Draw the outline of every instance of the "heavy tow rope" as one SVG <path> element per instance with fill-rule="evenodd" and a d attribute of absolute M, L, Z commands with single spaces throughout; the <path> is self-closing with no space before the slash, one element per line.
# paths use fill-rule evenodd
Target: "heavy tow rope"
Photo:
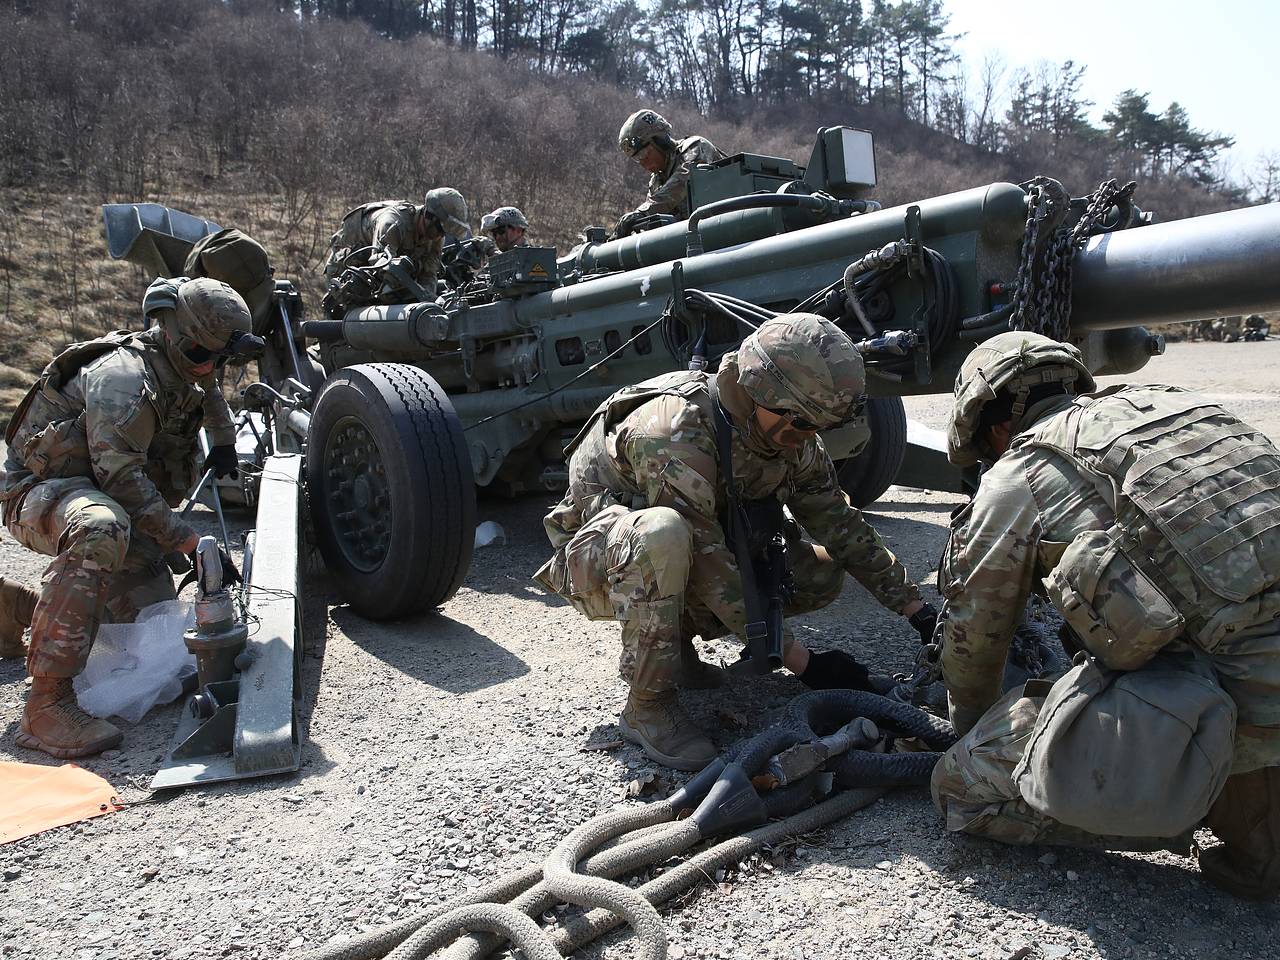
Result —
<path fill-rule="evenodd" d="M 655 907 L 767 845 L 820 828 L 869 805 L 894 786 L 925 785 L 940 753 L 956 740 L 951 725 L 911 705 L 859 691 L 834 690 L 805 693 L 790 704 L 779 724 L 725 752 L 668 798 L 641 805 L 624 805 L 590 819 L 572 831 L 539 866 L 525 868 L 396 923 L 307 953 L 304 960 L 420 960 L 447 946 L 449 960 L 480 960 L 509 942 L 531 960 L 555 960 L 625 923 L 634 928 L 640 941 L 638 955 L 648 960 L 666 960 L 668 935 Z M 614 879 L 684 854 L 705 840 L 725 837 L 635 889 Z M 552 934 L 540 927 L 534 919 L 561 902 L 584 908 Z M 928 751 L 892 752 L 897 738 L 915 738 Z"/>

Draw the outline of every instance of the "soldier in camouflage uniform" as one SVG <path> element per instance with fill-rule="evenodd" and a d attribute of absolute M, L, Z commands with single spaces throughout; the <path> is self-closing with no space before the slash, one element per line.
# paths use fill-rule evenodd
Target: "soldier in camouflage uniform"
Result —
<path fill-rule="evenodd" d="M 526 218 L 518 208 L 507 206 L 496 209 L 482 218 L 480 232 L 484 235 L 483 252 L 486 257 L 498 252 L 505 252 L 516 246 L 529 246 L 526 234 L 529 224 Z"/>
<path fill-rule="evenodd" d="M 953 722 L 963 737 L 934 768 L 933 795 L 948 827 L 1013 843 L 1059 843 L 1117 848 L 1188 833 L 1203 817 L 1224 844 L 1200 853 L 1200 867 L 1209 880 L 1244 897 L 1273 897 L 1280 888 L 1280 453 L 1265 437 L 1206 399 L 1165 386 L 1119 386 L 1098 393 L 1077 349 L 1031 333 L 1010 331 L 975 348 L 957 376 L 948 454 L 954 464 L 991 463 L 973 500 L 954 520 L 938 581 L 945 603 L 941 663 Z M 1014 629 L 1030 591 L 1045 592 L 1065 618 L 1077 665 L 1051 687 L 1038 680 L 999 699 L 1002 670 Z"/>
<path fill-rule="evenodd" d="M 1242 316 L 1222 317 L 1213 321 L 1213 339 L 1222 342 L 1233 343 L 1242 339 L 1244 330 L 1244 320 Z"/>
<path fill-rule="evenodd" d="M 614 230 L 614 237 L 624 237 L 632 232 L 637 221 L 653 214 L 672 214 L 678 219 L 688 218 L 689 214 L 688 185 L 693 167 L 699 164 L 709 164 L 726 156 L 708 140 L 700 136 L 690 136 L 677 141 L 672 138 L 670 123 L 654 111 L 646 109 L 633 113 L 621 127 L 617 141 L 621 152 L 641 165 L 650 175 L 647 199 L 638 208 L 619 219 Z"/>
<path fill-rule="evenodd" d="M 813 610 L 833 601 L 850 573 L 884 605 L 909 617 L 922 635 L 931 635 L 936 613 L 921 601 L 918 587 L 843 492 L 817 431 L 846 421 L 860 411 L 865 380 L 862 360 L 850 340 L 829 321 L 807 313 L 771 319 L 721 362 L 718 374 L 678 371 L 617 392 L 599 407 L 570 447 L 570 490 L 543 522 L 556 552 L 535 577 L 589 618 L 622 622 L 621 675 L 631 688 L 621 719 L 621 732 L 660 764 L 695 771 L 715 756 L 716 748 L 677 705 L 675 687 L 706 688 L 722 679 L 695 656 L 691 637 L 743 636 L 746 623 L 742 577 L 721 521 L 727 502 L 711 405 L 718 403 L 732 426 L 732 477 L 741 499 L 775 498 L 787 506 L 795 520 L 786 527 L 787 550 L 797 585 L 786 612 Z M 810 652 L 787 633 L 783 663 L 810 686 L 868 687 L 867 669 L 840 651 Z M 805 542 L 800 527 L 819 543 Z"/>
<path fill-rule="evenodd" d="M 144 299 L 144 315 L 157 324 L 142 333 L 120 332 L 69 347 L 52 361 L 22 401 L 7 428 L 8 454 L 0 484 L 4 523 L 18 543 L 54 558 L 43 575 L 39 599 L 33 610 L 28 668 L 33 679 L 16 742 L 64 759 L 94 753 L 120 743 L 121 732 L 108 722 L 88 717 L 76 704 L 71 681 L 83 669 L 101 620 L 130 621 L 143 606 L 176 596 L 166 554 L 189 554 L 197 544 L 196 532 L 174 509 L 197 479 L 199 429 L 204 426 L 218 455 L 210 454 L 214 465 L 234 459 L 234 429 L 228 405 L 214 382 L 217 360 L 228 353 L 252 353 L 262 342 L 250 334 L 251 316 L 243 299 L 228 286 L 212 279 L 155 280 Z"/>
<path fill-rule="evenodd" d="M 428 192 L 422 206 L 406 201 L 373 201 L 360 206 L 345 214 L 341 227 L 331 238 L 331 251 L 324 269 L 325 277 L 332 282 L 348 267 L 369 265 L 381 259 L 402 259 L 412 280 L 430 296 L 434 296 L 441 271 L 441 254 L 445 233 L 462 238 L 470 235 L 466 204 L 461 194 L 451 188 L 437 188 Z"/>
<path fill-rule="evenodd" d="M 1270 324 L 1265 318 L 1257 314 L 1250 314 L 1244 321 L 1244 340 L 1253 342 L 1266 340 L 1270 332 Z"/>

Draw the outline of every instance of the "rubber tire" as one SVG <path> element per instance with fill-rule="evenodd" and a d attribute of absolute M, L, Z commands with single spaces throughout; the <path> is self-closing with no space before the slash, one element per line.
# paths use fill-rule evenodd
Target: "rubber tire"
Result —
<path fill-rule="evenodd" d="M 879 499 L 893 482 L 902 467 L 906 451 L 907 426 L 905 410 L 901 397 L 875 397 L 868 400 L 866 410 L 871 437 L 865 448 L 858 454 L 843 461 L 838 466 L 838 480 L 856 508 L 865 508 Z"/>
<path fill-rule="evenodd" d="M 378 621 L 415 615 L 436 607 L 454 595 L 469 569 L 473 551 L 476 510 L 474 477 L 460 421 L 445 391 L 424 370 L 404 364 L 372 363 L 342 368 L 327 380 L 315 403 L 309 429 L 306 474 L 312 517 L 320 552 L 343 598 L 361 615 Z M 390 502 L 389 548 L 376 568 L 365 572 L 352 564 L 339 544 L 332 517 L 324 509 L 330 502 L 324 455 L 335 424 L 349 417 L 357 419 L 370 434 L 383 462 Z"/>

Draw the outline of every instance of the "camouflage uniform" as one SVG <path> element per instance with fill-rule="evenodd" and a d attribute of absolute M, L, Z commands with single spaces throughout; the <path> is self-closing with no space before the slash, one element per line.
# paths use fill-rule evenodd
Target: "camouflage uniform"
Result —
<path fill-rule="evenodd" d="M 76 676 L 84 667 L 100 620 L 129 621 L 146 605 L 177 596 L 165 557 L 194 538 L 194 529 L 173 510 L 198 479 L 198 431 L 203 425 L 213 445 L 235 442 L 231 413 L 212 373 L 195 381 L 191 363 L 157 326 L 140 333 L 121 332 L 66 348 L 47 368 L 18 408 L 7 430 L 8 453 L 0 488 L 4 524 L 19 544 L 53 557 L 42 578 L 40 599 L 34 610 L 28 666 L 32 677 L 62 679 Z M 180 279 L 153 283 L 144 310 L 161 318 L 183 309 L 210 310 L 234 303 L 243 331 L 250 329 L 249 311 L 234 291 L 217 281 Z"/>
<path fill-rule="evenodd" d="M 1234 773 L 1223 796 L 1230 803 L 1253 802 L 1255 821 L 1268 815 L 1255 786 L 1274 776 L 1280 757 L 1280 454 L 1267 439 L 1211 402 L 1169 387 L 1121 387 L 1073 398 L 1071 389 L 1014 407 L 1008 449 L 999 456 L 983 450 L 973 425 L 978 407 L 994 398 L 996 365 L 1022 351 L 1074 349 L 1030 334 L 1003 334 L 976 349 L 957 380 L 957 403 L 950 441 L 951 459 L 959 465 L 994 459 L 973 500 L 955 519 L 938 579 L 947 600 L 942 665 L 954 725 L 966 737 L 941 760 L 933 776 L 933 796 L 949 827 L 1014 843 L 1046 842 L 1122 847 L 1063 823 L 1029 805 L 1014 776 L 1042 701 L 1020 690 L 999 699 L 1002 671 L 1011 636 L 1031 590 L 1047 590 L 1090 653 L 1116 671 L 1147 670 L 1150 657 L 1183 662 L 1187 671 L 1207 664 L 1238 712 L 1233 756 L 1220 761 Z M 1091 391 L 1092 380 L 1074 353 L 1069 364 L 1023 366 L 1047 386 L 1061 380 Z M 1222 806 L 1209 813 L 1209 823 L 1226 839 Z M 1280 794 L 1276 799 L 1274 841 L 1280 845 Z M 991 380 L 992 386 L 961 386 L 966 376 Z M 1280 881 L 1279 856 L 1270 868 L 1273 883 Z"/>
<path fill-rule="evenodd" d="M 429 238 L 419 239 L 415 222 L 422 207 L 407 201 L 374 201 L 357 207 L 345 215 L 341 226 L 331 239 L 331 251 L 324 269 L 326 279 L 333 280 L 348 266 L 366 266 L 384 252 L 393 257 L 407 257 L 412 263 L 411 278 L 426 291 L 434 293 L 442 269 L 441 260 L 444 238 L 443 234 Z M 351 258 L 351 254 L 364 248 L 371 248 L 366 256 Z"/>
<path fill-rule="evenodd" d="M 571 447 L 569 491 L 543 522 L 556 553 L 535 576 L 542 585 L 568 599 L 580 613 L 592 619 L 612 619 L 622 622 L 621 674 L 634 691 L 652 695 L 672 691 L 681 676 L 682 650 L 695 633 L 708 637 L 744 633 L 746 621 L 741 574 L 721 522 L 726 506 L 708 388 L 712 377 L 700 372 L 677 372 L 619 391 L 599 408 Z M 776 497 L 788 507 L 796 522 L 787 524 L 786 541 L 798 588 L 787 613 L 816 609 L 835 600 L 847 571 L 885 605 L 898 612 L 919 598 L 918 587 L 839 487 L 834 467 L 819 438 L 812 436 L 798 449 L 779 449 L 762 438 L 752 415 L 754 402 L 741 385 L 738 357 L 729 354 L 714 378 L 720 401 L 733 422 L 732 456 L 735 486 L 742 499 Z M 823 550 L 802 540 L 800 528 L 827 547 Z M 852 396 L 837 401 L 847 407 Z"/>
<path fill-rule="evenodd" d="M 1242 316 L 1219 318 L 1213 321 L 1214 340 L 1231 343 L 1236 342 L 1242 338 L 1244 329 L 1244 320 Z"/>
<path fill-rule="evenodd" d="M 678 219 L 687 218 L 690 213 L 688 197 L 689 180 L 694 166 L 701 164 L 709 164 L 726 156 L 706 138 L 699 136 L 690 136 L 677 141 L 674 150 L 669 153 L 667 165 L 663 171 L 651 175 L 648 186 L 648 198 L 634 211 L 639 215 L 662 214 L 672 214 Z"/>

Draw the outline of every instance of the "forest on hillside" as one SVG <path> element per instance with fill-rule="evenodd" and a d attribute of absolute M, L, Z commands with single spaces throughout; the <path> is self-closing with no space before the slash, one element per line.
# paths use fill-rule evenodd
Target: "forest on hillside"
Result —
<path fill-rule="evenodd" d="M 1274 176 L 1243 185 L 1222 182 L 1216 160 L 1230 136 L 1199 129 L 1176 103 L 1159 110 L 1140 90 L 1121 92 L 1095 128 L 1079 92 L 1084 66 L 1073 62 L 1012 70 L 986 63 L 973 90 L 937 0 L 132 0 L 0 0 L 0 395 L 18 386 L 59 344 L 131 322 L 142 278 L 135 269 L 105 257 L 98 208 L 102 202 L 152 200 L 247 230 L 266 244 L 280 275 L 295 279 L 313 304 L 321 293 L 318 267 L 343 210 L 371 198 L 414 197 L 439 184 L 461 189 L 474 214 L 513 203 L 530 216 L 533 240 L 567 250 L 585 224 L 611 224 L 643 195 L 645 175 L 616 150 L 619 123 L 640 106 L 658 107 L 682 135 L 701 132 L 727 153 L 750 152 L 807 160 L 817 127 L 845 123 L 875 132 L 879 181 L 873 196 L 887 206 L 997 181 L 1049 175 L 1080 196 L 1107 178 L 1138 179 L 1137 203 L 1165 221 L 1272 198 Z"/>

